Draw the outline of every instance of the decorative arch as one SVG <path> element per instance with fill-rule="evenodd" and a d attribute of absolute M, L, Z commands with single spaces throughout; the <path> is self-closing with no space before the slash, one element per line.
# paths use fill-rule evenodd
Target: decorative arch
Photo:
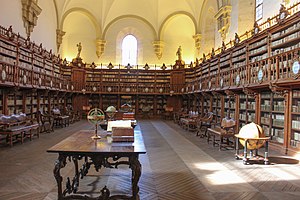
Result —
<path fill-rule="evenodd" d="M 58 16 L 58 9 L 57 4 L 55 0 L 53 0 L 54 8 L 55 8 L 56 20 L 57 28 L 58 30 L 60 26 Z"/>
<path fill-rule="evenodd" d="M 138 46 L 137 42 L 138 42 L 136 37 L 135 36 L 131 34 L 128 34 L 123 38 L 122 43 L 122 63 L 123 65 L 127 65 L 129 62 L 131 65 L 135 65 L 137 64 Z"/>
<path fill-rule="evenodd" d="M 201 11 L 199 17 L 199 23 L 198 28 L 199 28 L 198 32 L 199 30 L 200 34 L 203 27 L 203 23 L 205 22 L 206 16 L 207 11 L 206 13 L 206 11 L 210 9 L 210 10 L 215 12 L 215 15 L 218 8 L 218 1 L 216 0 L 204 0 L 203 3 L 203 5 L 201 7 Z"/>
<path fill-rule="evenodd" d="M 199 32 L 201 35 L 201 43 L 200 48 L 199 55 L 202 55 L 202 53 L 206 54 L 210 52 L 216 45 L 216 36 L 217 22 L 215 18 L 215 14 L 217 13 L 218 9 L 218 2 L 215 0 L 213 1 L 205 0 L 202 7 L 199 20 Z"/>
<path fill-rule="evenodd" d="M 142 41 L 141 43 L 143 37 L 141 33 L 138 30 L 138 29 L 132 27 L 128 27 L 119 31 L 118 35 L 117 33 L 116 44 L 116 60 L 117 64 L 119 61 L 121 64 L 122 56 L 122 42 L 124 38 L 128 35 L 133 35 L 137 40 L 137 53 L 138 51 L 137 59 L 137 63 L 142 63 L 143 53 L 143 46 Z"/>
<path fill-rule="evenodd" d="M 112 25 L 113 24 L 120 20 L 128 18 L 133 18 L 139 20 L 143 22 L 152 30 L 153 36 L 155 38 L 157 38 L 157 34 L 155 30 L 155 29 L 150 22 L 143 18 L 139 16 L 135 15 L 125 15 L 117 17 L 114 19 L 109 23 L 107 25 L 104 29 L 103 32 L 102 39 L 105 39 L 106 35 L 108 30 Z"/>
<path fill-rule="evenodd" d="M 93 15 L 87 10 L 82 8 L 74 7 L 76 8 L 72 8 L 66 11 L 62 17 L 60 25 L 60 30 L 63 30 L 64 20 L 65 22 L 66 17 L 70 14 L 74 12 L 79 12 L 85 15 L 90 19 L 94 26 L 96 31 L 96 38 L 101 38 L 101 28 L 98 23 L 94 16 L 95 15 Z"/>
<path fill-rule="evenodd" d="M 197 30 L 197 23 L 195 18 L 190 13 L 183 11 L 177 11 L 179 12 L 175 12 L 166 17 L 165 19 L 162 23 L 159 29 L 158 34 L 158 40 L 161 40 L 161 35 L 165 27 L 166 23 L 168 23 L 170 20 L 179 15 L 185 15 L 189 17 L 192 21 L 194 25 L 195 30 L 195 34 Z"/>

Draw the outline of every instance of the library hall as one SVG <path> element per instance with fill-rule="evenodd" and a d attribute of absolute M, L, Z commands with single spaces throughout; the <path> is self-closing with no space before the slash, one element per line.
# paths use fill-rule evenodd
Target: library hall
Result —
<path fill-rule="evenodd" d="M 0 0 L 0 200 L 300 200 L 300 0 Z"/>

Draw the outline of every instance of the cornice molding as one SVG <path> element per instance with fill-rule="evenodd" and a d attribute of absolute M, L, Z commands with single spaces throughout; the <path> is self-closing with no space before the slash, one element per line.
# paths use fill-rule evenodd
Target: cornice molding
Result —
<path fill-rule="evenodd" d="M 42 11 L 42 10 L 38 5 L 37 0 L 23 0 L 21 1 L 22 5 L 22 17 L 27 36 L 30 37 L 30 35 L 34 28 L 37 24 L 38 14 L 39 16 Z"/>

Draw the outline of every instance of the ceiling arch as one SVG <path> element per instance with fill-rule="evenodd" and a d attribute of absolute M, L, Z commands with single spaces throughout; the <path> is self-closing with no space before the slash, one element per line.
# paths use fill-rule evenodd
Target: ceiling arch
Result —
<path fill-rule="evenodd" d="M 209 0 L 205 0 L 204 2 L 203 0 L 203 5 L 201 6 L 201 10 L 199 18 L 199 22 L 198 29 L 199 33 L 201 33 L 203 29 L 203 25 L 206 20 L 206 17 L 205 17 L 208 13 L 212 13 L 216 14 L 216 13 L 218 10 L 218 4 L 217 0 L 212 0 L 214 1 Z M 214 17 L 213 15 L 212 17 Z"/>
<path fill-rule="evenodd" d="M 175 12 L 166 17 L 164 21 L 162 23 L 159 29 L 158 34 L 158 39 L 161 40 L 161 35 L 165 27 L 165 26 L 170 20 L 179 15 L 184 15 L 190 18 L 192 21 L 194 25 L 194 30 L 196 34 L 197 28 L 197 24 L 196 20 L 193 15 L 187 12 L 183 11 L 177 11 L 179 12 Z"/>
<path fill-rule="evenodd" d="M 152 30 L 153 36 L 155 38 L 157 38 L 157 34 L 152 24 L 146 20 L 146 19 L 136 15 L 124 15 L 117 17 L 114 19 L 109 23 L 108 24 L 104 29 L 102 37 L 102 39 L 105 39 L 106 35 L 106 34 L 108 30 L 112 25 L 118 21 L 123 19 L 130 18 L 136 19 L 143 22 L 144 23 Z"/>
<path fill-rule="evenodd" d="M 66 18 L 69 14 L 76 12 L 79 12 L 83 14 L 88 17 L 88 18 L 93 24 L 95 28 L 96 32 L 96 38 L 101 38 L 101 30 L 100 26 L 95 18 L 93 14 L 92 14 L 87 10 L 83 8 L 75 7 L 76 8 L 72 8 L 66 11 L 62 17 L 60 25 L 60 30 L 64 30 L 63 29 L 64 22 Z"/>

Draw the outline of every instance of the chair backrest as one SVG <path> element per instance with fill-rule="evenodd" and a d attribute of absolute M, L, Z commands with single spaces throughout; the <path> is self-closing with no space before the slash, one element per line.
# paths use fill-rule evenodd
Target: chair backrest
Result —
<path fill-rule="evenodd" d="M 52 111 L 54 115 L 61 115 L 61 113 L 59 109 L 58 108 L 54 108 Z"/>
<path fill-rule="evenodd" d="M 236 125 L 236 121 L 234 119 L 228 118 L 223 118 L 221 122 L 221 126 L 224 128 L 231 128 L 232 126 L 232 128 Z"/>
<path fill-rule="evenodd" d="M 208 120 L 212 120 L 213 118 L 213 112 L 208 112 L 206 117 L 207 119 Z"/>

